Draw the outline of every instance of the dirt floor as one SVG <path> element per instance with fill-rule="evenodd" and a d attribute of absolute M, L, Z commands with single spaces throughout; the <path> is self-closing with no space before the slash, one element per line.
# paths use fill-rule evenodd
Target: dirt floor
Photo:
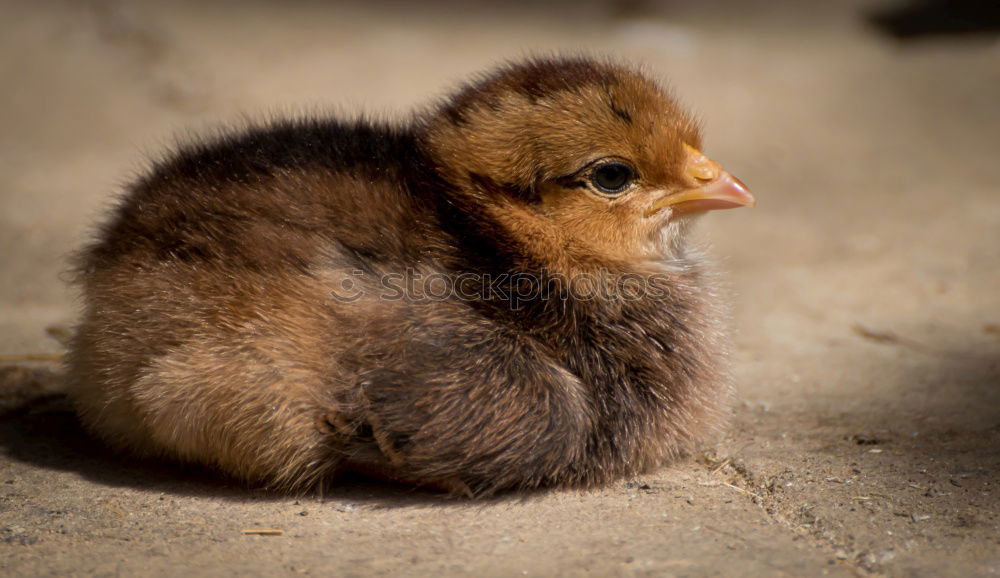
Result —
<path fill-rule="evenodd" d="M 488 6 L 440 0 L 414 8 L 403 2 L 50 2 L 0 2 L 0 355 L 0 454 L 0 575 L 312 575 L 1000 576 L 1000 43 L 995 35 L 935 35 L 899 40 L 875 25 L 872 14 L 894 6 L 886 2 L 672 2 L 560 2 L 541 8 L 526 0 Z M 368 110 L 397 116 L 496 61 L 530 52 L 584 49 L 644 62 L 704 118 L 708 152 L 750 185 L 760 200 L 757 208 L 708 215 L 701 225 L 734 295 L 734 369 L 740 397 L 728 435 L 691 459 L 650 475 L 592 492 L 547 492 L 472 503 L 357 479 L 323 496 L 273 496 L 174 465 L 139 463 L 110 454 L 83 434 L 63 399 L 43 396 L 60 390 L 53 361 L 11 362 L 10 354 L 59 355 L 61 333 L 73 323 L 77 304 L 62 279 L 66 254 L 85 240 L 124 182 L 177 136 L 286 111 Z"/>

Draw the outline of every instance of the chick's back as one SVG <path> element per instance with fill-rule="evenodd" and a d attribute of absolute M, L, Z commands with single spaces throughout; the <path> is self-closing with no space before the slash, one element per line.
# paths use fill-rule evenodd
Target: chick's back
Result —
<path fill-rule="evenodd" d="M 183 148 L 132 186 L 94 244 L 78 255 L 78 275 L 87 305 L 68 359 L 73 395 L 85 424 L 115 446 L 147 454 L 164 455 L 213 465 L 250 481 L 289 486 L 309 485 L 336 467 L 343 444 L 322 422 L 324 414 L 348 416 L 346 386 L 357 378 L 347 375 L 339 362 L 353 335 L 339 326 L 355 322 L 332 291 L 358 278 L 357 271 L 377 266 L 401 269 L 432 243 L 421 229 L 430 213 L 408 192 L 405 170 L 417 164 L 411 135 L 405 130 L 370 123 L 302 120 L 254 128 Z"/>

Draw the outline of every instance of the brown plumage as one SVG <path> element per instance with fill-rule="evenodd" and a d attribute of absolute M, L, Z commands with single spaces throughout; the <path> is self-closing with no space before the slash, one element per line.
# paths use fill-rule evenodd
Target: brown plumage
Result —
<path fill-rule="evenodd" d="M 739 183 L 703 156 L 697 126 L 660 87 L 635 70 L 603 60 L 536 59 L 503 67 L 405 124 L 317 119 L 278 121 L 181 148 L 129 187 L 117 210 L 77 262 L 86 307 L 68 358 L 73 396 L 85 425 L 115 447 L 213 466 L 252 483 L 290 489 L 311 487 L 347 469 L 479 495 L 505 489 L 592 486 L 655 468 L 685 451 L 720 423 L 729 394 L 717 297 L 697 251 L 684 240 L 692 217 L 706 210 L 750 204 L 752 199 Z"/>

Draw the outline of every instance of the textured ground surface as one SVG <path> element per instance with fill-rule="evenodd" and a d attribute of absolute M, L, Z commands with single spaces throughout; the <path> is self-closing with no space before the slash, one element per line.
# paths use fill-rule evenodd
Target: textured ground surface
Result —
<path fill-rule="evenodd" d="M 408 9 L 402 4 L 296 2 L 84 3 L 0 3 L 0 354 L 59 354 L 60 346 L 45 328 L 72 325 L 76 304 L 59 277 L 66 253 L 79 244 L 123 181 L 178 133 L 288 110 L 368 109 L 396 115 L 498 59 L 540 50 L 584 48 L 644 61 L 705 118 L 709 152 L 753 187 L 759 208 L 710 215 L 702 225 L 735 293 L 735 369 L 741 398 L 729 435 L 696 458 L 655 474 L 591 493 L 556 492 L 470 504 L 388 486 L 356 482 L 323 497 L 266 496 L 171 466 L 135 463 L 109 454 L 86 439 L 61 401 L 24 404 L 26 398 L 59 388 L 46 360 L 0 367 L 0 573 L 7 575 L 440 575 L 791 575 L 988 576 L 1000 574 L 1000 111 L 1000 48 L 995 37 L 947 37 L 901 43 L 878 33 L 865 18 L 879 3 L 716 3 L 698 10 L 670 4 L 562 2 L 542 10 L 524 2 L 474 10 L 457 0 Z M 245 530 L 281 529 L 281 535 L 246 535 Z"/>

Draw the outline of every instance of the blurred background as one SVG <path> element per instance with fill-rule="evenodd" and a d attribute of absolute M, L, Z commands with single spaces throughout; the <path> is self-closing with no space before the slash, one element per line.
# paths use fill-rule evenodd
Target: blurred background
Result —
<path fill-rule="evenodd" d="M 784 494 L 770 493 L 771 507 L 823 544 L 834 544 L 861 571 L 998 572 L 997 474 L 1000 470 L 1000 51 L 998 2 L 965 0 L 714 1 L 594 0 L 543 2 L 381 1 L 4 1 L 0 7 L 0 354 L 59 354 L 61 347 L 45 328 L 71 326 L 77 309 L 73 293 L 63 281 L 67 255 L 86 240 L 125 183 L 180 138 L 278 114 L 366 114 L 398 118 L 441 97 L 475 72 L 530 53 L 587 52 L 642 63 L 704 121 L 707 153 L 747 183 L 758 197 L 757 209 L 709 214 L 700 227 L 733 296 L 735 373 L 740 397 L 732 431 L 717 451 L 745 464 L 745 484 L 791 476 Z M 874 489 L 893 498 L 876 507 L 851 500 Z M 865 490 L 835 484 L 871 475 Z"/>

